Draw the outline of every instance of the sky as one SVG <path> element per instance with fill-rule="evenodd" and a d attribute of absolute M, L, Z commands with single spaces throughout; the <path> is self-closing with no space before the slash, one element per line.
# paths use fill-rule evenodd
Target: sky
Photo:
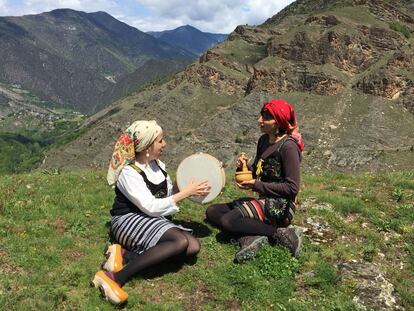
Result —
<path fill-rule="evenodd" d="M 233 0 L 0 0 L 0 16 L 18 16 L 30 14 L 37 14 L 59 8 L 67 8 L 87 12 L 105 11 L 119 20 L 143 31 L 160 31 L 173 29 L 183 25 L 191 25 L 205 32 L 222 33 L 229 33 L 235 29 L 237 25 L 245 24 L 252 25 L 259 25 L 292 2 L 294 0 L 279 0 L 275 1 L 263 0 L 247 0 L 243 1 Z"/>

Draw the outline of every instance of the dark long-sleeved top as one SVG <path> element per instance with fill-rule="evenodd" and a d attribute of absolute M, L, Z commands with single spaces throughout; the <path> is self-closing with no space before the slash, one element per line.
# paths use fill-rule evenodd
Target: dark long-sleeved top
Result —
<path fill-rule="evenodd" d="M 278 156 L 276 151 L 270 157 L 275 156 L 280 160 L 281 166 L 281 182 L 277 182 L 261 180 L 256 179 L 255 183 L 252 190 L 258 192 L 260 197 L 283 197 L 294 201 L 297 194 L 298 194 L 300 182 L 300 169 L 301 153 L 297 144 L 293 139 L 282 139 L 274 144 L 281 144 Z M 252 166 L 254 177 L 257 178 L 256 173 L 257 165 L 262 155 L 267 149 L 273 145 L 269 142 L 268 135 L 266 134 L 261 136 L 258 142 L 256 156 Z"/>

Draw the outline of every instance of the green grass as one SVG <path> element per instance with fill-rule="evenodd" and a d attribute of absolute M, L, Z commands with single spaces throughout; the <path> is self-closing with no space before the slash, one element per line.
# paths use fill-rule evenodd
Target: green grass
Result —
<path fill-rule="evenodd" d="M 264 46 L 254 45 L 255 44 L 250 44 L 242 40 L 235 40 L 231 41 L 225 41 L 219 45 L 217 49 L 223 56 L 231 62 L 232 61 L 245 65 L 246 64 L 253 65 L 261 59 L 265 57 L 266 52 Z"/>
<path fill-rule="evenodd" d="M 232 261 L 237 248 L 230 243 L 231 236 L 222 233 L 203 221 L 206 207 L 186 200 L 180 204 L 181 212 L 174 216 L 174 221 L 193 228 L 202 246 L 197 262 L 181 264 L 166 263 L 144 272 L 125 285 L 125 289 L 130 296 L 126 309 L 136 310 L 358 310 L 352 299 L 355 284 L 343 281 L 339 263 L 355 260 L 377 264 L 393 284 L 406 310 L 414 310 L 414 246 L 414 205 L 413 172 L 354 175 L 342 174 L 304 175 L 300 199 L 303 203 L 313 196 L 316 203 L 330 204 L 331 209 L 298 208 L 293 224 L 306 227 L 309 217 L 328 223 L 331 228 L 331 239 L 324 243 L 314 244 L 312 236 L 306 235 L 301 256 L 297 259 L 291 257 L 284 247 L 268 246 L 259 252 L 255 260 L 237 265 Z M 57 171 L 22 175 L 3 175 L 0 179 L 0 296 L 0 310 L 111 310 L 115 308 L 102 299 L 97 290 L 88 285 L 104 258 L 103 251 L 109 242 L 107 222 L 114 194 L 106 185 L 105 173 L 101 171 L 87 171 L 63 173 Z M 233 187 L 230 172 L 227 186 L 215 202 L 225 202 L 247 194 Z"/>
<path fill-rule="evenodd" d="M 333 14 L 344 17 L 349 20 L 359 23 L 371 26 L 376 26 L 380 27 L 386 24 L 371 14 L 368 8 L 361 6 L 356 6 L 354 7 L 350 7 L 340 8 L 333 10 L 332 11 Z M 329 14 L 328 12 L 325 14 Z"/>
<path fill-rule="evenodd" d="M 397 22 L 395 22 L 390 24 L 390 29 L 391 29 L 398 32 L 402 33 L 405 37 L 405 38 L 409 39 L 411 36 L 411 32 L 410 28 L 404 25 Z"/>
<path fill-rule="evenodd" d="M 76 138 L 86 130 L 78 128 L 84 118 L 84 116 L 72 111 L 62 109 L 58 112 L 53 112 L 62 116 L 62 119 L 57 119 L 53 121 L 53 126 L 45 126 L 44 121 L 38 119 L 34 117 L 28 116 L 21 120 L 19 126 L 13 126 L 13 117 L 7 119 L 0 125 L 0 174 L 20 173 L 29 171 L 39 165 L 43 159 L 46 151 L 69 142 Z"/>

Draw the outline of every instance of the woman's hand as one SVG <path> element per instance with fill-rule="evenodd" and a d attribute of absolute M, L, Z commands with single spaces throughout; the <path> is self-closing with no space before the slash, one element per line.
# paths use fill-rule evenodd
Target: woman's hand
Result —
<path fill-rule="evenodd" d="M 208 195 L 211 189 L 211 186 L 209 185 L 207 180 L 200 182 L 194 182 L 194 180 L 190 180 L 186 187 L 172 196 L 175 203 L 177 203 L 182 200 L 190 196 L 204 196 Z"/>
<path fill-rule="evenodd" d="M 247 165 L 247 163 L 248 159 L 245 153 L 241 153 L 237 160 L 236 161 L 235 165 L 236 167 L 236 171 L 238 171 L 242 170 L 243 164 L 245 161 Z"/>
<path fill-rule="evenodd" d="M 190 180 L 190 181 L 186 187 L 182 190 L 188 195 L 186 196 L 203 196 L 208 195 L 211 189 L 210 185 L 209 185 L 207 180 L 197 183 L 194 182 L 194 180 Z"/>
<path fill-rule="evenodd" d="M 256 181 L 255 179 L 251 179 L 253 180 L 244 181 L 240 183 L 237 183 L 236 181 L 237 186 L 242 189 L 251 189 L 253 188 Z"/>

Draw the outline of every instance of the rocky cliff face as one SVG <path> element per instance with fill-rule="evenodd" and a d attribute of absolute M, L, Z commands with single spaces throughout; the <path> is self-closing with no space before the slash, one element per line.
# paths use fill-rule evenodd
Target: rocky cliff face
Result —
<path fill-rule="evenodd" d="M 159 87 L 151 88 L 120 101 L 116 106 L 116 113 L 110 113 L 110 108 L 92 117 L 88 122 L 91 129 L 78 140 L 51 154 L 46 161 L 46 167 L 60 165 L 62 158 L 68 159 L 64 165 L 71 168 L 80 165 L 105 167 L 119 131 L 138 118 L 155 118 L 163 125 L 169 145 L 165 160 L 175 166 L 187 155 L 199 151 L 209 152 L 231 167 L 237 152 L 244 151 L 254 156 L 256 139 L 260 136 L 256 121 L 262 103 L 272 98 L 284 98 L 293 104 L 297 112 L 306 147 L 303 157 L 303 169 L 309 171 L 332 170 L 360 170 L 381 169 L 388 170 L 414 168 L 413 60 L 414 14 L 410 1 L 318 0 L 298 0 L 260 26 L 238 26 L 226 41 L 207 51 L 200 59 L 175 76 L 173 80 Z M 86 141 L 93 141 L 89 148 L 85 148 Z"/>

